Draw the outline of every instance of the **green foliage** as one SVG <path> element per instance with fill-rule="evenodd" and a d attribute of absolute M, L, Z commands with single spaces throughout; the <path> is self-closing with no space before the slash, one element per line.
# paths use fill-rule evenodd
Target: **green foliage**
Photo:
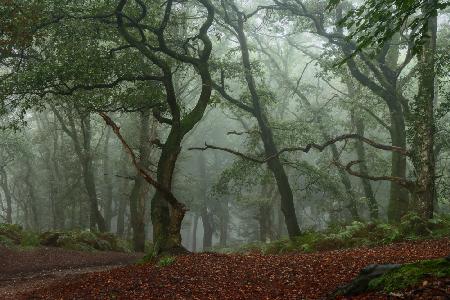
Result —
<path fill-rule="evenodd" d="M 114 235 L 109 233 L 105 233 L 86 231 L 69 231 L 67 232 L 46 232 L 40 235 L 41 244 L 51 246 L 60 247 L 73 250 L 84 251 L 107 251 L 130 252 L 130 247 L 127 242 L 121 240 Z"/>
<path fill-rule="evenodd" d="M 372 47 L 379 49 L 390 39 L 405 26 L 411 30 L 411 37 L 414 42 L 416 50 L 421 46 L 427 29 L 427 22 L 429 18 L 435 15 L 437 10 L 444 9 L 450 5 L 450 2 L 446 1 L 431 3 L 425 0 L 368 0 L 358 7 L 350 10 L 343 18 L 339 24 L 351 30 L 350 37 L 356 40 L 358 50 L 364 49 Z M 343 1 L 340 0 L 330 0 L 329 8 L 334 8 Z"/>
<path fill-rule="evenodd" d="M 423 279 L 430 277 L 446 277 L 450 276 L 450 259 L 439 259 L 437 260 L 431 260 L 423 261 L 411 264 L 407 264 L 399 268 L 388 272 L 380 277 L 374 279 L 369 282 L 369 289 L 374 290 L 382 290 L 389 292 L 400 290 L 416 285 Z"/>
<path fill-rule="evenodd" d="M 158 251 L 157 244 L 153 245 L 154 244 L 146 244 L 146 249 L 147 253 L 138 263 L 140 264 L 144 264 L 153 262 L 157 259 L 158 255 Z"/>
<path fill-rule="evenodd" d="M 85 231 L 50 231 L 40 234 L 40 235 L 34 232 L 25 230 L 19 225 L 13 224 L 0 224 L 0 244 L 9 247 L 23 247 L 25 248 L 36 247 L 40 245 L 60 247 L 67 249 L 83 251 L 107 251 L 130 252 L 130 246 L 128 242 L 119 238 L 113 234 Z"/>
<path fill-rule="evenodd" d="M 38 234 L 34 232 L 25 231 L 22 233 L 22 237 L 20 246 L 26 248 L 31 248 L 36 247 L 40 245 L 40 241 L 39 236 Z"/>
<path fill-rule="evenodd" d="M 172 256 L 165 256 L 161 258 L 160 258 L 157 265 L 160 267 L 165 267 L 169 266 L 175 262 L 176 258 Z"/>
<path fill-rule="evenodd" d="M 306 252 L 323 251 L 341 249 L 356 247 L 371 247 L 404 240 L 412 240 L 430 238 L 441 238 L 450 236 L 450 215 L 442 216 L 438 216 L 428 221 L 424 221 L 412 214 L 404 217 L 399 225 L 394 225 L 377 222 L 365 223 L 355 221 L 348 225 L 334 225 L 324 232 L 308 231 L 293 239 L 282 239 L 268 243 L 251 243 L 233 250 L 236 252 L 251 252 L 255 251 L 267 254 L 277 254 L 293 252 Z M 233 252 L 230 248 L 225 249 L 217 249 L 218 252 L 224 252 L 228 253 Z"/>
<path fill-rule="evenodd" d="M 2 246 L 11 247 L 15 246 L 15 245 L 14 241 L 3 235 L 0 235 L 0 245 Z"/>
<path fill-rule="evenodd" d="M 23 230 L 21 226 L 16 224 L 2 224 L 4 223 L 0 224 L 0 244 L 7 245 L 7 246 L 20 245 L 22 240 L 23 232 Z"/>

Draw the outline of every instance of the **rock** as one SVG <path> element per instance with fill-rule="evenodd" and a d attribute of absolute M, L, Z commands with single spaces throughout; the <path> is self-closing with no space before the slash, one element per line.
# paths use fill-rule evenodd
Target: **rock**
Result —
<path fill-rule="evenodd" d="M 367 291 L 369 283 L 372 279 L 376 278 L 384 274 L 389 271 L 400 268 L 403 265 L 399 264 L 388 264 L 380 265 L 374 264 L 368 266 L 361 270 L 357 277 L 353 281 L 348 284 L 344 286 L 339 288 L 333 295 L 338 295 L 351 296 L 359 294 Z"/>
<path fill-rule="evenodd" d="M 54 247 L 58 247 L 59 246 L 58 241 L 61 236 L 61 233 L 59 232 L 55 232 L 49 231 L 51 232 L 46 232 L 42 233 L 39 237 L 40 241 L 40 244 L 44 246 Z"/>

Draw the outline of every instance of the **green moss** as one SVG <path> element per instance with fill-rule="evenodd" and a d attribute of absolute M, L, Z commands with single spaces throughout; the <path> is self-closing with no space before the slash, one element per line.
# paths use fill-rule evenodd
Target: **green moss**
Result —
<path fill-rule="evenodd" d="M 169 266 L 175 262 L 176 258 L 172 256 L 166 256 L 161 258 L 160 258 L 157 265 L 160 267 L 164 267 Z"/>
<path fill-rule="evenodd" d="M 369 286 L 369 290 L 382 290 L 389 292 L 400 290 L 416 285 L 422 280 L 427 277 L 450 277 L 450 261 L 447 259 L 439 259 L 437 260 L 429 260 L 405 265 L 395 270 L 390 271 L 383 275 L 370 281 Z"/>
<path fill-rule="evenodd" d="M 33 232 L 23 232 L 20 246 L 23 247 L 27 248 L 31 248 L 36 247 L 40 245 L 40 242 L 39 235 Z"/>

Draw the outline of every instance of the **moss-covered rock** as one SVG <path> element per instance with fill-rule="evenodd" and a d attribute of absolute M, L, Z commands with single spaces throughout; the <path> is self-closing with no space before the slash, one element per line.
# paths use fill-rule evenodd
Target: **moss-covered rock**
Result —
<path fill-rule="evenodd" d="M 102 251 L 108 251 L 129 252 L 129 247 L 126 241 L 121 240 L 115 235 L 108 233 L 101 233 L 86 231 L 70 231 L 66 232 L 58 231 L 49 231 L 40 235 L 41 245 L 55 247 L 60 247 L 73 250 L 88 251 L 93 251 L 97 250 Z"/>
<path fill-rule="evenodd" d="M 392 292 L 398 290 L 402 290 L 417 284 L 422 280 L 429 277 L 439 278 L 446 277 L 450 277 L 450 257 L 434 260 L 428 260 L 415 263 L 402 265 L 400 268 L 387 272 L 378 278 L 372 279 L 369 283 L 369 290 L 382 290 L 386 292 Z"/>

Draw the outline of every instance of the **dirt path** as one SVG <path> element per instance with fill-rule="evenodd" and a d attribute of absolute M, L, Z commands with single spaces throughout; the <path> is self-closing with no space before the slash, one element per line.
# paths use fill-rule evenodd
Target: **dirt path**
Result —
<path fill-rule="evenodd" d="M 104 271 L 136 262 L 143 254 L 133 254 L 113 252 L 85 252 L 73 251 L 56 248 L 50 248 L 44 247 L 31 250 L 26 250 L 18 251 L 0 247 L 0 299 L 17 299 L 19 294 L 27 293 L 37 289 L 42 288 L 61 280 L 70 281 L 75 277 L 88 273 Z"/>

